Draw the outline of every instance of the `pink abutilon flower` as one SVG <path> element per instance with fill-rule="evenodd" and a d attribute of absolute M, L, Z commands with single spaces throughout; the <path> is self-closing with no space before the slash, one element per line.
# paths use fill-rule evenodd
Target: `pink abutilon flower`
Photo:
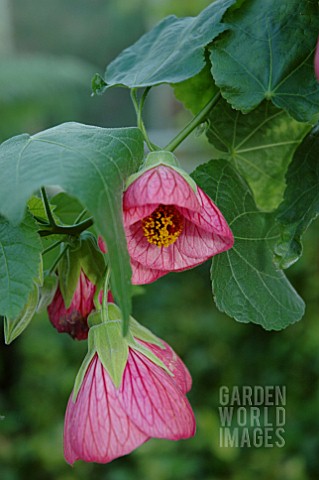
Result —
<path fill-rule="evenodd" d="M 95 293 L 96 287 L 86 276 L 82 270 L 78 282 L 70 307 L 67 309 L 59 286 L 52 301 L 48 308 L 48 312 L 49 318 L 54 327 L 61 333 L 64 332 L 69 333 L 74 339 L 83 340 L 87 338 L 89 329 L 87 321 L 88 316 L 94 308 L 93 298 Z M 109 292 L 108 300 L 111 301 L 113 300 L 111 293 Z"/>
<path fill-rule="evenodd" d="M 318 38 L 315 52 L 314 63 L 314 68 L 316 77 L 319 82 L 319 36 Z"/>
<path fill-rule="evenodd" d="M 95 354 L 87 370 L 75 402 L 71 395 L 67 407 L 64 431 L 64 452 L 67 462 L 71 464 L 80 459 L 89 462 L 107 463 L 118 457 L 129 453 L 151 437 L 177 440 L 193 436 L 195 432 L 195 420 L 193 412 L 185 394 L 191 387 L 191 377 L 186 367 L 170 346 L 164 343 L 165 349 L 144 342 L 140 342 L 155 354 L 173 374 L 172 376 L 141 353 L 130 348 L 120 388 L 115 387 L 108 373 L 101 363 L 97 354 Z"/>
<path fill-rule="evenodd" d="M 132 284 L 138 284 L 149 283 L 172 271 L 181 271 L 199 265 L 211 257 L 232 247 L 234 241 L 232 233 L 222 214 L 210 198 L 196 185 L 196 192 L 187 181 L 176 170 L 165 165 L 160 165 L 146 171 L 133 182 L 124 193 L 123 205 L 124 223 L 133 273 L 132 278 Z"/>

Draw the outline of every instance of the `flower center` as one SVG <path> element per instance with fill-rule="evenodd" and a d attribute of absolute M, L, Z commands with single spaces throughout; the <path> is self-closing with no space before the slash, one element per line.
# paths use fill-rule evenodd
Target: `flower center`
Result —
<path fill-rule="evenodd" d="M 173 205 L 163 205 L 161 204 L 151 215 L 142 219 L 142 223 L 143 233 L 149 243 L 154 244 L 159 247 L 167 247 L 176 242 L 176 241 L 182 232 L 184 227 L 184 222 L 183 217 Z"/>

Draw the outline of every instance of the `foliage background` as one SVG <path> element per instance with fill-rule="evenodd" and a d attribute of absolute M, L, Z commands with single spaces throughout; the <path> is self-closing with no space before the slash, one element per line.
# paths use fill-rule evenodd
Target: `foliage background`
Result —
<path fill-rule="evenodd" d="M 170 343 L 186 362 L 192 374 L 194 383 L 189 396 L 197 418 L 198 430 L 195 438 L 177 443 L 160 440 L 151 440 L 131 455 L 106 465 L 76 464 L 72 469 L 64 462 L 62 448 L 63 415 L 76 373 L 87 346 L 54 331 L 45 316 L 36 318 L 26 332 L 9 347 L 0 342 L 0 415 L 4 417 L 0 421 L 0 476 L 2 480 L 46 479 L 64 480 L 93 478 L 97 479 L 128 480 L 135 478 L 226 480 L 275 479 L 300 480 L 316 478 L 319 470 L 318 452 L 319 448 L 319 343 L 318 306 L 319 271 L 318 234 L 314 225 L 305 235 L 303 259 L 288 271 L 291 281 L 308 305 L 305 317 L 301 322 L 282 332 L 266 332 L 253 324 L 242 325 L 218 312 L 212 302 L 209 280 L 209 264 L 182 274 L 171 274 L 144 288 L 144 294 L 134 298 L 134 316 Z M 159 19 L 168 14 L 187 15 L 196 14 L 210 1 L 152 0 L 75 0 L 48 2 L 36 0 L 0 0 L 0 34 L 1 38 L 0 63 L 0 82 L 1 140 L 26 130 L 30 133 L 70 120 L 106 126 L 135 125 L 135 117 L 126 91 L 121 89 L 97 98 L 90 98 L 90 79 L 96 71 L 102 73 L 107 63 L 126 46 L 130 44 Z M 287 385 L 287 400 L 285 438 L 285 448 L 219 448 L 219 386 Z M 145 121 L 155 137 L 162 139 L 188 117 L 173 99 L 168 87 L 159 87 L 151 94 Z M 204 141 L 194 140 L 188 147 L 201 162 L 209 158 L 209 151 L 202 151 Z M 182 147 L 176 153 L 190 170 L 197 160 L 187 158 Z M 163 124 L 169 131 L 160 129 Z"/>

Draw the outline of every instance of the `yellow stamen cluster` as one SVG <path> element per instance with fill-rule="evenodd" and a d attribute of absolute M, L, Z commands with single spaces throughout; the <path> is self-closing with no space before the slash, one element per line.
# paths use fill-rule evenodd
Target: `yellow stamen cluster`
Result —
<path fill-rule="evenodd" d="M 154 244 L 159 247 L 167 247 L 176 242 L 176 241 L 182 232 L 184 227 L 184 221 L 183 217 L 173 205 L 159 205 L 159 207 L 149 216 L 142 219 L 142 227 L 144 235 L 149 243 Z"/>

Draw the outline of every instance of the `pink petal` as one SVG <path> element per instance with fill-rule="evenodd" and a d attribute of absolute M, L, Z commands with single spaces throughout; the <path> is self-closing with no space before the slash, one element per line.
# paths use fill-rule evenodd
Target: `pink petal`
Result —
<path fill-rule="evenodd" d="M 86 373 L 75 403 L 73 402 L 71 394 L 68 404 L 66 414 L 64 432 L 64 453 L 67 462 L 71 464 L 80 459 L 89 462 L 107 463 L 116 458 L 129 453 L 147 440 L 148 436 L 135 426 L 123 409 L 118 399 L 117 392 L 108 374 L 98 359 L 96 354 Z"/>
<path fill-rule="evenodd" d="M 102 253 L 107 253 L 107 249 L 106 244 L 101 236 L 99 236 L 98 239 L 98 245 Z"/>
<path fill-rule="evenodd" d="M 140 285 L 152 283 L 169 272 L 169 271 L 151 269 L 147 267 L 145 267 L 140 263 L 136 261 L 131 258 L 132 275 L 131 282 L 134 285 Z"/>
<path fill-rule="evenodd" d="M 195 224 L 185 219 L 183 231 L 176 242 L 166 247 L 162 247 L 149 243 L 144 235 L 140 223 L 136 223 L 127 229 L 127 243 L 132 265 L 133 261 L 141 265 L 146 269 L 150 269 L 163 272 L 174 271 L 179 271 L 196 266 L 217 254 L 229 249 L 233 243 L 233 237 L 228 236 L 226 237 L 219 235 L 218 232 L 204 230 Z"/>
<path fill-rule="evenodd" d="M 173 374 L 175 376 L 171 378 L 185 395 L 190 390 L 192 385 L 192 379 L 190 374 L 186 366 L 180 358 L 172 348 L 166 342 L 161 339 L 161 341 L 165 348 L 161 348 L 156 345 L 138 340 L 136 340 L 144 345 L 153 352 L 156 357 L 158 357 Z"/>
<path fill-rule="evenodd" d="M 160 205 L 158 204 L 147 204 L 142 206 L 129 208 L 129 209 L 123 211 L 124 219 L 124 223 L 125 227 L 127 227 L 144 218 L 152 214 L 155 209 Z"/>
<path fill-rule="evenodd" d="M 199 210 L 199 203 L 196 195 L 191 187 L 182 176 L 173 169 L 166 166 L 161 165 L 152 169 L 148 170 L 129 186 L 124 193 L 123 203 L 124 215 L 126 210 L 136 207 L 143 207 L 148 204 L 155 205 L 154 211 L 158 204 L 174 205 L 188 208 L 195 211 Z M 141 209 L 141 214 L 138 219 L 143 219 L 143 213 Z"/>
<path fill-rule="evenodd" d="M 66 309 L 60 289 L 58 288 L 52 301 L 48 308 L 48 312 L 49 318 L 54 327 L 61 333 L 64 332 L 68 333 L 74 338 L 81 340 L 86 339 L 88 335 L 87 317 L 94 308 L 93 299 L 96 287 L 90 281 L 83 272 L 81 272 L 78 284 L 73 297 L 70 307 Z"/>
<path fill-rule="evenodd" d="M 127 365 L 124 374 L 122 384 L 119 391 L 119 400 L 122 406 L 136 426 L 137 426 L 148 435 L 154 437 L 176 440 L 193 436 L 196 428 L 194 415 L 188 400 L 174 381 L 162 368 L 156 365 L 147 358 L 138 352 L 130 349 Z"/>
<path fill-rule="evenodd" d="M 198 186 L 197 189 L 199 202 L 200 200 L 201 208 L 197 213 L 186 208 L 177 208 L 184 217 L 205 231 L 214 233 L 219 235 L 228 246 L 229 249 L 233 244 L 234 241 L 232 233 L 223 215 L 211 199 Z"/>

